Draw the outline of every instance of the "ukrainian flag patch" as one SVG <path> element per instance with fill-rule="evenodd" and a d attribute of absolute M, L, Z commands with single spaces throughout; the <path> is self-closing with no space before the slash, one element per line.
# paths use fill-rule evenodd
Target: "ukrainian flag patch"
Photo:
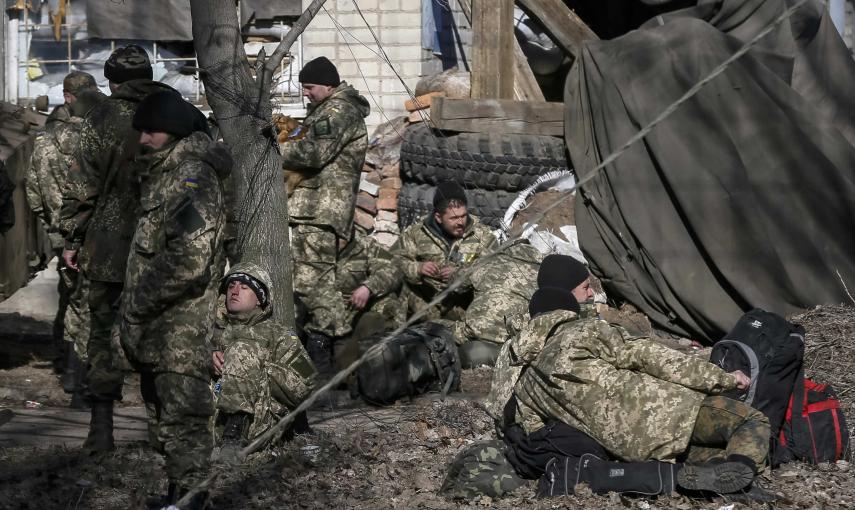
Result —
<path fill-rule="evenodd" d="M 190 189 L 197 189 L 199 186 L 198 180 L 194 178 L 187 178 L 182 181 L 183 186 Z"/>

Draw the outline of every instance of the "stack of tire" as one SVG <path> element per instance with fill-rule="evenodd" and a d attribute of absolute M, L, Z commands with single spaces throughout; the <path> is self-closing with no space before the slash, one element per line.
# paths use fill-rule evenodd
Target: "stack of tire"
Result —
<path fill-rule="evenodd" d="M 514 135 L 490 133 L 463 133 L 455 134 L 432 129 L 425 123 L 416 123 L 407 129 L 401 151 L 401 177 L 403 182 L 398 199 L 398 215 L 400 227 L 404 228 L 431 211 L 435 184 L 448 180 L 456 181 L 466 190 L 469 211 L 494 228 L 499 228 L 505 212 L 520 191 L 532 184 L 540 175 L 557 170 L 568 170 L 563 140 L 557 137 L 534 135 Z"/>

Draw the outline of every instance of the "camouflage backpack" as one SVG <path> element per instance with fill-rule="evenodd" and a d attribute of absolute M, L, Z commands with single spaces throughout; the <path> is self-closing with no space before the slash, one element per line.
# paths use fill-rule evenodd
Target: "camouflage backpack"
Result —
<path fill-rule="evenodd" d="M 489 440 L 476 443 L 459 453 L 451 463 L 445 479 L 440 489 L 440 494 L 453 498 L 470 500 L 480 496 L 488 496 L 494 498 L 501 497 L 513 491 L 526 484 L 526 480 L 519 476 L 505 456 L 505 446 L 502 440 Z"/>

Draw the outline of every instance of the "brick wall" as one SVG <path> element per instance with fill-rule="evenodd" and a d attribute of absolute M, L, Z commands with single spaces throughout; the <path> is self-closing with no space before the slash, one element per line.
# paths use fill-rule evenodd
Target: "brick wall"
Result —
<path fill-rule="evenodd" d="M 357 12 L 352 0 L 328 0 L 325 5 L 326 12 L 322 9 L 302 35 L 303 62 L 324 55 L 337 65 L 341 78 L 359 90 L 371 103 L 372 112 L 367 121 L 369 133 L 378 125 L 389 119 L 406 114 L 402 103 L 409 97 L 404 86 L 385 62 L 371 51 L 377 51 L 377 45 L 366 24 Z M 359 6 L 381 43 L 393 65 L 405 83 L 412 91 L 423 72 L 423 63 L 432 60 L 432 55 L 421 48 L 421 0 L 357 0 Z M 307 7 L 311 0 L 303 0 L 303 8 Z M 341 32 L 337 28 L 333 19 L 341 26 Z M 370 47 L 363 46 L 357 39 Z"/>

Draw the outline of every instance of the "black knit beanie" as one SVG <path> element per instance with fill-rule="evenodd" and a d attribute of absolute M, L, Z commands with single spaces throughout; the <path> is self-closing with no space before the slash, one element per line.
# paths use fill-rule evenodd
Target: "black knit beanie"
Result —
<path fill-rule="evenodd" d="M 544 258 L 540 266 L 537 279 L 538 287 L 555 287 L 571 291 L 584 282 L 590 275 L 588 270 L 584 264 L 572 257 L 566 255 L 552 254 Z"/>
<path fill-rule="evenodd" d="M 178 92 L 169 90 L 164 90 L 146 96 L 139 104 L 133 119 L 133 126 L 137 131 L 164 132 L 183 139 L 195 131 L 206 131 L 207 127 L 204 116 L 197 108 L 182 98 Z"/>
<path fill-rule="evenodd" d="M 137 79 L 146 79 L 151 80 L 153 77 L 153 70 L 146 52 L 143 48 L 137 45 L 131 44 L 117 49 L 112 53 L 106 62 L 104 68 L 104 74 L 107 79 L 114 83 L 123 83 L 130 80 Z"/>
<path fill-rule="evenodd" d="M 467 205 L 467 200 L 464 189 L 457 183 L 452 181 L 445 181 L 437 185 L 433 199 L 433 204 L 435 212 L 441 212 L 445 210 L 450 202 L 457 202 L 463 205 Z"/>
<path fill-rule="evenodd" d="M 341 82 L 337 69 L 333 63 L 325 57 L 321 56 L 305 64 L 299 74 L 298 79 L 301 84 L 311 84 L 332 86 L 337 87 Z"/>
<path fill-rule="evenodd" d="M 570 292 L 564 289 L 552 287 L 541 287 L 535 291 L 529 303 L 529 314 L 532 319 L 539 315 L 556 310 L 566 310 L 580 313 L 580 306 Z"/>
<path fill-rule="evenodd" d="M 226 277 L 221 287 L 221 293 L 225 293 L 232 281 L 238 281 L 247 285 L 255 294 L 261 307 L 265 308 L 269 302 L 268 297 L 268 292 L 266 286 L 260 281 L 248 274 L 239 272 L 230 274 Z"/>

